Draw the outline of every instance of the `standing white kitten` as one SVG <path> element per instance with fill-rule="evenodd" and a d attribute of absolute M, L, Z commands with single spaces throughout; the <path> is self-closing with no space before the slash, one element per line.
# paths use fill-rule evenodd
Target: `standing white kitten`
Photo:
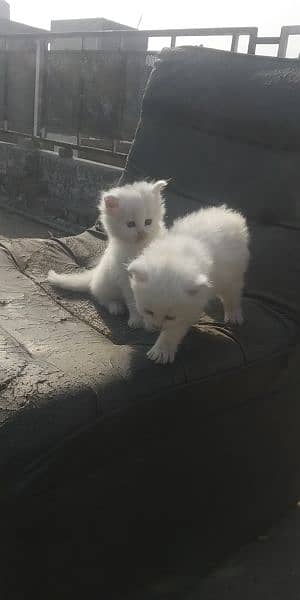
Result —
<path fill-rule="evenodd" d="M 147 245 L 164 231 L 164 220 L 165 208 L 162 193 L 167 184 L 165 180 L 150 183 L 144 181 L 117 187 L 103 193 L 99 208 L 101 216 L 101 220 L 108 237 L 108 246 L 98 265 L 93 269 L 73 274 L 58 274 L 51 270 L 48 275 L 48 281 L 55 286 L 74 291 L 84 292 L 89 291 L 98 303 L 106 308 L 112 314 L 123 314 L 127 305 L 129 313 L 129 326 L 138 327 L 143 324 L 143 320 L 137 311 L 132 291 L 130 286 L 127 268 L 128 263 L 138 256 Z"/>
<path fill-rule="evenodd" d="M 161 330 L 158 340 L 148 353 L 148 357 L 158 363 L 173 362 L 178 346 L 190 327 L 198 321 L 208 300 L 215 296 L 220 297 L 224 305 L 225 322 L 242 323 L 241 298 L 245 274 L 249 259 L 248 241 L 249 237 L 246 221 L 241 214 L 223 206 L 203 209 L 175 222 L 173 226 L 162 238 L 152 243 L 128 268 L 138 311 L 144 318 L 146 328 Z"/>

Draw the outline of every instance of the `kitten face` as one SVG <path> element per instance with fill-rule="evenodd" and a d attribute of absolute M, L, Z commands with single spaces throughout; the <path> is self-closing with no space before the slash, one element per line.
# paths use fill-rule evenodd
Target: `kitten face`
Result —
<path fill-rule="evenodd" d="M 175 313 L 175 311 L 181 314 L 179 308 L 176 304 L 170 305 L 171 304 L 163 306 L 163 305 L 153 301 L 149 304 L 151 305 L 151 309 L 144 307 L 143 314 L 144 323 L 147 330 L 152 331 L 169 328 L 178 323 L 178 318 Z M 147 302 L 147 298 L 144 298 L 144 302 L 141 304 L 148 306 L 150 301 Z"/>
<path fill-rule="evenodd" d="M 138 311 L 143 317 L 146 329 L 153 330 L 170 329 L 186 322 L 196 322 L 204 308 L 211 294 L 210 285 L 205 275 L 186 272 L 184 260 L 176 264 L 172 261 L 166 263 L 159 268 L 155 265 L 145 265 L 142 257 L 132 262 L 128 269 L 131 283 Z"/>
<path fill-rule="evenodd" d="M 131 244 L 144 246 L 149 244 L 159 233 L 161 229 L 165 212 L 164 201 L 161 193 L 168 183 L 165 180 L 152 183 L 144 182 L 137 182 L 133 184 L 129 184 L 119 188 L 115 188 L 103 194 L 100 206 L 101 216 L 102 222 L 109 236 L 114 237 L 124 242 Z"/>

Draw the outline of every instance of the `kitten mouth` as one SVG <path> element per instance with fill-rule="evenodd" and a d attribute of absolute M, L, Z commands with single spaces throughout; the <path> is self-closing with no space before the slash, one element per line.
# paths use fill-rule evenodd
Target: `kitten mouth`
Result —
<path fill-rule="evenodd" d="M 137 236 L 136 238 L 138 242 L 140 241 L 144 241 L 146 239 L 147 235 L 145 232 L 140 232 L 136 234 L 138 235 Z"/>

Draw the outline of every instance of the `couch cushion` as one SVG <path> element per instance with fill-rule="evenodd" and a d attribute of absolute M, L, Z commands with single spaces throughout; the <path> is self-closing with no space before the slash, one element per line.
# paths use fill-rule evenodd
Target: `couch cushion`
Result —
<path fill-rule="evenodd" d="M 276 310 L 289 316 L 299 323 L 300 319 L 300 231 L 297 226 L 260 226 L 251 227 L 251 260 L 246 282 L 246 292 L 248 296 L 259 298 L 267 303 L 276 306 Z"/>
<path fill-rule="evenodd" d="M 144 100 L 143 109 L 143 118 L 152 115 L 173 124 L 248 142 L 253 142 L 274 147 L 300 150 L 300 124 L 294 121 L 299 112 L 300 90 L 300 67 L 298 59 L 282 59 L 234 53 L 199 47 L 176 48 L 162 50 L 159 62 L 151 77 L 151 82 Z"/>
<path fill-rule="evenodd" d="M 1 281 L 0 322 L 4 363 L 1 386 L 0 471 L 11 478 L 22 471 L 24 466 L 80 430 L 94 425 L 97 421 L 116 413 L 124 414 L 135 404 L 141 405 L 154 398 L 163 398 L 167 395 L 181 393 L 193 386 L 198 385 L 204 414 L 213 409 L 210 395 L 201 397 L 201 388 L 209 380 L 214 387 L 224 375 L 232 387 L 229 404 L 241 403 L 241 385 L 245 386 L 250 397 L 273 385 L 286 365 L 286 360 L 295 342 L 296 329 L 292 321 L 258 298 L 245 298 L 244 305 L 246 320 L 244 327 L 231 329 L 224 326 L 222 308 L 216 301 L 210 308 L 208 313 L 186 338 L 174 364 L 167 367 L 154 366 L 146 357 L 146 352 L 156 337 L 143 331 L 129 332 L 124 318 L 108 319 L 106 312 L 95 308 L 90 299 L 51 290 L 45 282 L 45 275 L 51 265 L 63 270 L 77 268 L 87 263 L 87 256 L 100 254 L 104 246 L 101 234 L 86 233 L 69 239 L 3 241 L 0 254 Z"/>
<path fill-rule="evenodd" d="M 147 176 L 171 178 L 170 191 L 199 204 L 217 204 L 226 202 L 231 206 L 241 209 L 246 216 L 259 223 L 277 223 L 287 222 L 300 225 L 299 176 L 299 133 L 300 65 L 298 60 L 282 59 L 247 55 L 193 47 L 163 51 L 149 80 L 143 104 L 141 119 L 127 163 L 124 180 L 130 180 Z"/>
<path fill-rule="evenodd" d="M 148 177 L 170 179 L 169 189 L 172 194 L 181 198 L 181 211 L 186 209 L 186 201 L 190 200 L 198 206 L 210 204 L 216 205 L 225 203 L 234 208 L 240 209 L 246 217 L 258 223 L 291 223 L 300 225 L 300 204 L 298 190 L 300 186 L 299 153 L 247 143 L 214 134 L 208 134 L 192 127 L 172 123 L 166 117 L 161 123 L 159 114 L 155 117 L 146 113 L 137 131 L 134 145 L 129 156 L 127 168 L 122 181 L 131 181 Z M 169 218 L 174 217 L 172 203 L 167 206 Z"/>

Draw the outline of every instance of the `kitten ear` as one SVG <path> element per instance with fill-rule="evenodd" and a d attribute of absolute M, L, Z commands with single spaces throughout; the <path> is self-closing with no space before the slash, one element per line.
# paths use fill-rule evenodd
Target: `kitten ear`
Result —
<path fill-rule="evenodd" d="M 115 196 L 109 193 L 103 195 L 103 201 L 105 208 L 108 213 L 114 213 L 119 207 L 119 199 Z"/>
<path fill-rule="evenodd" d="M 195 280 L 186 290 L 186 293 L 191 296 L 195 296 L 197 294 L 202 290 L 207 289 L 211 287 L 211 284 L 208 279 L 206 275 L 200 274 Z"/>
<path fill-rule="evenodd" d="M 139 261 L 133 261 L 128 267 L 127 269 L 129 274 L 129 277 L 133 279 L 139 283 L 143 283 L 147 282 L 148 278 L 148 275 L 145 266 Z"/>
<path fill-rule="evenodd" d="M 153 188 L 153 192 L 157 192 L 161 193 L 167 186 L 169 182 L 170 181 L 164 180 L 159 180 L 153 183 L 153 185 L 152 190 Z"/>

